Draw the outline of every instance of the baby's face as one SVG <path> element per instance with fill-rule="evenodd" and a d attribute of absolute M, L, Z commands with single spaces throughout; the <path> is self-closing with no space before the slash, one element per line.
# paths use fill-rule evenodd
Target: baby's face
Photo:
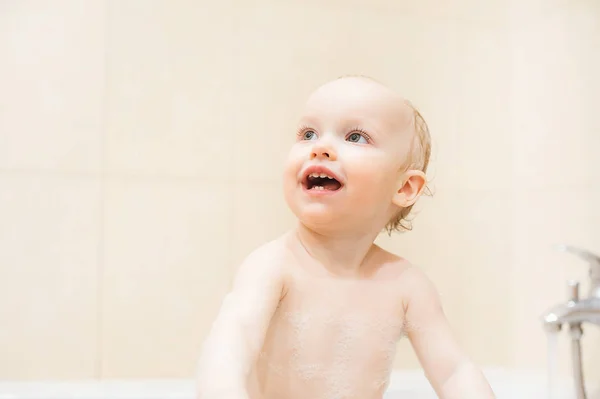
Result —
<path fill-rule="evenodd" d="M 345 78 L 326 84 L 313 93 L 308 100 L 299 122 L 296 141 L 289 154 L 284 174 L 284 188 L 286 201 L 298 218 L 309 227 L 350 228 L 367 228 L 366 224 L 383 227 L 398 209 L 391 201 L 397 191 L 413 135 L 410 123 L 412 112 L 403 99 L 382 85 L 360 78 Z"/>

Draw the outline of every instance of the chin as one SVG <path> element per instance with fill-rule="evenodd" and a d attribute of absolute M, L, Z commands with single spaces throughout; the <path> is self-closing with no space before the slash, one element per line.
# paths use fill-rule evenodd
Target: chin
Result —
<path fill-rule="evenodd" d="M 356 220 L 356 215 L 345 213 L 339 210 L 323 204 L 302 204 L 291 208 L 299 223 L 313 231 L 322 234 L 331 234 L 346 233 L 355 230 L 357 225 L 361 225 L 360 221 Z"/>
<path fill-rule="evenodd" d="M 316 202 L 312 203 L 306 203 L 298 198 L 297 194 L 293 194 L 285 196 L 289 208 L 296 217 L 298 221 L 310 229 L 319 231 L 329 226 L 330 227 L 340 224 L 344 217 L 330 205 Z"/>
<path fill-rule="evenodd" d="M 333 211 L 324 207 L 319 204 L 311 204 L 311 205 L 302 207 L 297 214 L 298 219 L 305 225 L 318 225 L 339 224 L 343 218 L 338 215 Z"/>
<path fill-rule="evenodd" d="M 311 216 L 307 217 L 298 218 L 298 222 L 305 227 L 310 230 L 316 233 L 323 235 L 333 235 L 337 232 L 346 230 L 340 221 L 333 222 L 325 218 L 320 218 Z"/>

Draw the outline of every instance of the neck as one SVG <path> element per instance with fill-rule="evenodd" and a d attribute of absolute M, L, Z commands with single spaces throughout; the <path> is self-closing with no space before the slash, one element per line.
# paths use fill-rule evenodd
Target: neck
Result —
<path fill-rule="evenodd" d="M 305 254 L 323 266 L 332 273 L 342 275 L 356 275 L 360 270 L 366 259 L 374 247 L 373 243 L 379 232 L 355 232 L 347 233 L 323 232 L 318 232 L 300 223 L 294 232 L 294 236 L 297 240 Z"/>

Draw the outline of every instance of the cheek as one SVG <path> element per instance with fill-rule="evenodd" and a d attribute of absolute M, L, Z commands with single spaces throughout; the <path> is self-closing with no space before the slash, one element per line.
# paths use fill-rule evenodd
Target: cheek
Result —
<path fill-rule="evenodd" d="M 391 163 L 385 158 L 379 156 L 365 157 L 363 156 L 359 162 L 353 163 L 347 169 L 348 176 L 350 184 L 349 189 L 358 196 L 366 198 L 380 199 L 383 196 L 391 196 L 395 190 L 395 184 L 396 176 L 395 169 Z"/>
<path fill-rule="evenodd" d="M 284 166 L 283 173 L 283 179 L 284 187 L 286 190 L 290 187 L 295 187 L 298 182 L 298 175 L 302 166 L 303 155 L 302 150 L 294 146 L 289 152 Z"/>
<path fill-rule="evenodd" d="M 358 179 L 371 181 L 374 184 L 381 182 L 387 178 L 392 167 L 389 155 L 382 151 L 371 149 L 363 149 L 359 151 L 361 149 L 353 149 L 344 153 L 343 164 L 348 174 L 352 174 L 354 178 Z"/>

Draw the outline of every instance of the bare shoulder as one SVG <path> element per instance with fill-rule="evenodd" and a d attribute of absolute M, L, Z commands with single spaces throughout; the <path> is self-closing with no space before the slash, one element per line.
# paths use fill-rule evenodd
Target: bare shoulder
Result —
<path fill-rule="evenodd" d="M 285 263 L 286 252 L 284 244 L 281 238 L 277 238 L 258 247 L 248 254 L 245 258 L 239 265 L 235 274 L 234 283 L 234 287 L 251 281 L 265 283 L 272 285 L 282 285 L 285 277 Z"/>
<path fill-rule="evenodd" d="M 433 281 L 428 277 L 424 271 L 416 267 L 412 267 L 405 275 L 404 287 L 403 285 L 404 297 L 403 302 L 407 317 L 407 321 L 414 326 L 420 326 L 420 329 L 436 320 L 443 320 L 444 316 L 444 311 L 439 293 Z"/>
<path fill-rule="evenodd" d="M 242 265 L 250 263 L 250 264 L 259 263 L 257 264 L 270 265 L 264 267 L 271 267 L 276 268 L 277 265 L 280 265 L 285 253 L 285 247 L 281 237 L 265 243 L 250 252 L 243 261 Z"/>
<path fill-rule="evenodd" d="M 412 264 L 406 259 L 378 247 L 378 254 L 382 267 L 388 277 L 393 277 L 398 285 L 398 290 L 402 295 L 403 302 L 408 305 L 412 302 L 435 302 L 438 297 L 438 292 L 433 282 L 422 269 Z"/>
<path fill-rule="evenodd" d="M 373 274 L 376 279 L 381 279 L 403 285 L 407 275 L 414 267 L 409 261 L 374 244 L 372 257 L 373 267 Z"/>
<path fill-rule="evenodd" d="M 373 249 L 373 254 L 372 258 L 374 275 L 378 278 L 383 278 L 389 281 L 402 281 L 404 274 L 413 267 L 407 260 L 380 247 L 374 244 Z"/>

